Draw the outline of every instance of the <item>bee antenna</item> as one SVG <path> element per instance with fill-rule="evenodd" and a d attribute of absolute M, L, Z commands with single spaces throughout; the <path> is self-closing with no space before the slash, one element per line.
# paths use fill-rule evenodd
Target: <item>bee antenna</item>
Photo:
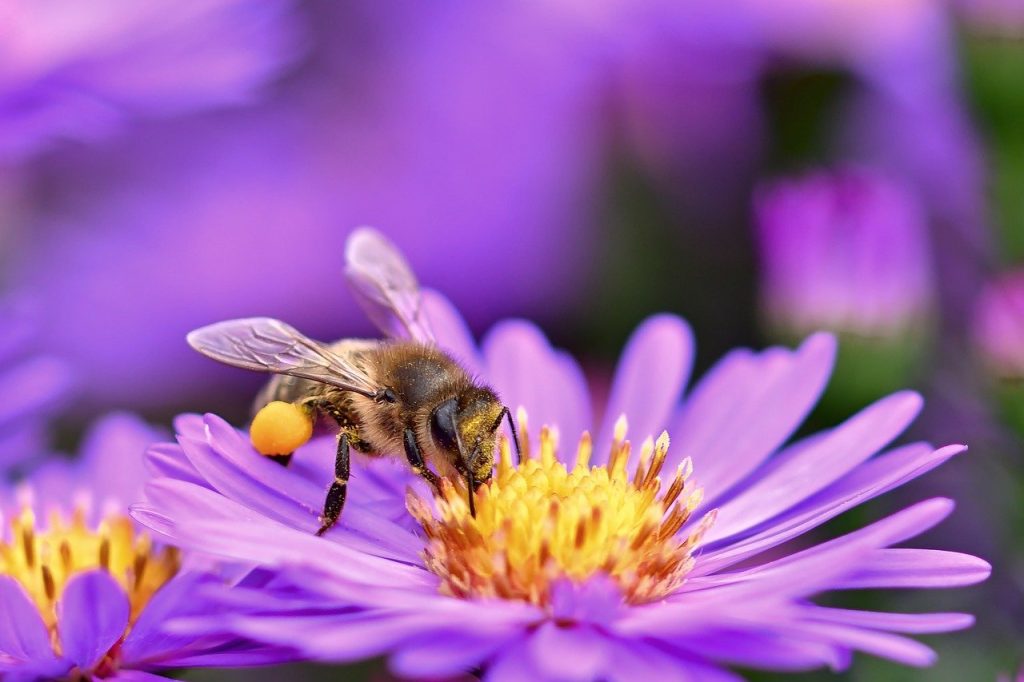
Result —
<path fill-rule="evenodd" d="M 503 417 L 507 419 L 510 429 L 517 458 L 517 465 L 521 464 L 522 458 L 520 444 L 516 428 L 511 412 L 507 406 L 503 406 L 502 413 L 499 417 L 499 422 Z"/>

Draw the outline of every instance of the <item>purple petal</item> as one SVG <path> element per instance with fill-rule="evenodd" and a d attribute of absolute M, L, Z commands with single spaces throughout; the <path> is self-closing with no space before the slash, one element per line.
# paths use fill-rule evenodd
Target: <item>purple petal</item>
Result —
<path fill-rule="evenodd" d="M 640 640 L 623 640 L 610 637 L 608 641 L 609 650 L 608 654 L 609 664 L 605 674 L 611 682 L 633 682 L 637 680 L 656 680 L 675 679 L 690 682 L 743 682 L 743 678 L 728 671 L 691 658 L 671 654 L 659 647 Z"/>
<path fill-rule="evenodd" d="M 508 645 L 486 670 L 483 678 L 484 682 L 533 682 L 542 678 L 540 672 L 533 668 L 532 659 L 529 655 L 525 638 Z"/>
<path fill-rule="evenodd" d="M 730 629 L 715 629 L 705 633 L 696 633 L 681 640 L 676 646 L 681 649 L 725 664 L 790 672 L 806 671 L 826 666 L 838 670 L 845 662 L 845 656 L 833 643 L 782 637 L 769 631 Z"/>
<path fill-rule="evenodd" d="M 551 603 L 550 608 L 552 618 L 601 626 L 614 621 L 620 614 L 624 607 L 621 589 L 615 581 L 605 576 L 597 575 L 581 584 L 567 579 L 557 581 L 552 587 Z"/>
<path fill-rule="evenodd" d="M 966 554 L 938 550 L 903 548 L 878 549 L 870 554 L 856 572 L 838 583 L 837 588 L 853 589 L 874 588 L 949 588 L 974 584 L 988 579 L 992 568 L 985 560 Z"/>
<path fill-rule="evenodd" d="M 672 453 L 674 461 L 690 455 L 694 463 L 695 479 L 704 488 L 706 504 L 710 503 L 752 472 L 790 436 L 813 406 L 824 388 L 834 362 L 836 341 L 830 335 L 818 334 L 810 337 L 794 352 L 774 348 L 757 355 L 741 351 L 729 355 L 701 382 L 684 404 L 670 431 L 673 437 Z"/>
<path fill-rule="evenodd" d="M 206 485 L 201 476 L 185 455 L 181 447 L 176 443 L 159 443 L 152 446 L 147 450 L 145 459 L 147 468 L 153 478 L 165 477 L 190 482 L 201 485 Z"/>
<path fill-rule="evenodd" d="M 474 339 L 465 322 L 453 304 L 441 293 L 431 289 L 422 289 L 422 306 L 439 345 L 447 351 L 471 374 L 479 374 L 483 365 L 482 359 L 477 351 Z"/>
<path fill-rule="evenodd" d="M 129 670 L 121 669 L 114 676 L 105 678 L 108 682 L 165 682 L 169 679 L 174 679 L 138 670 Z"/>
<path fill-rule="evenodd" d="M 913 392 L 897 393 L 875 403 L 806 446 L 784 451 L 758 476 L 757 481 L 719 509 L 717 520 L 704 539 L 710 542 L 741 532 L 786 510 L 837 480 L 874 454 L 902 432 L 917 415 L 922 407 L 921 397 Z"/>
<path fill-rule="evenodd" d="M 808 596 L 833 587 L 840 579 L 856 571 L 861 562 L 874 550 L 903 541 L 927 530 L 945 518 L 954 508 L 951 500 L 937 498 L 917 504 L 859 530 L 774 561 L 741 571 L 704 576 L 688 580 L 675 595 L 655 608 L 633 608 L 614 625 L 616 630 L 627 635 L 671 634 L 687 634 L 707 628 L 709 624 L 727 623 L 743 609 L 755 614 L 758 601 L 776 604 L 761 616 L 770 624 L 781 600 Z"/>
<path fill-rule="evenodd" d="M 451 630 L 441 630 L 407 642 L 389 658 L 389 668 L 399 676 L 413 678 L 439 678 L 454 677 L 466 671 L 479 667 L 483 661 L 491 658 L 495 652 L 507 645 L 505 639 L 499 636 L 486 636 L 481 633 Z M 509 629 L 509 637 L 520 637 L 519 629 Z"/>
<path fill-rule="evenodd" d="M 488 333 L 483 345 L 488 378 L 504 403 L 514 412 L 521 406 L 527 410 L 531 436 L 536 439 L 542 426 L 557 426 L 563 441 L 562 452 L 568 451 L 566 445 L 574 445 L 581 432 L 588 427 L 590 419 L 589 395 L 582 373 L 569 356 L 552 348 L 543 334 L 535 325 L 524 321 L 513 320 L 500 323 Z"/>
<path fill-rule="evenodd" d="M 46 660 L 55 658 L 51 645 L 48 631 L 36 607 L 19 583 L 9 576 L 0 575 L 0 650 L 4 654 L 20 661 Z"/>
<path fill-rule="evenodd" d="M 63 655 L 85 671 L 93 668 L 122 636 L 128 624 L 130 609 L 128 599 L 124 591 L 109 574 L 101 570 L 96 570 L 74 576 L 66 585 L 57 607 L 57 619 Z"/>
<path fill-rule="evenodd" d="M 99 421 L 88 431 L 81 448 L 83 463 L 88 471 L 99 473 L 92 476 L 92 491 L 98 500 L 117 500 L 126 506 L 141 499 L 144 484 L 147 478 L 144 455 L 148 446 L 167 437 L 136 416 L 126 413 L 112 413 Z"/>
<path fill-rule="evenodd" d="M 26 361 L 0 375 L 0 384 L 8 395 L 16 395 L 18 400 L 6 400 L 0 403 L 0 428 L 6 428 L 12 423 L 36 412 L 54 406 L 60 396 L 71 387 L 71 376 L 67 367 L 61 362 L 52 358 L 38 357 Z"/>
<path fill-rule="evenodd" d="M 834 581 L 841 575 L 849 575 L 857 571 L 869 551 L 901 542 L 920 534 L 939 523 L 952 512 L 954 505 L 952 501 L 944 498 L 935 498 L 917 504 L 863 528 L 788 556 L 736 574 L 721 575 L 718 579 L 728 582 L 756 577 L 758 581 L 768 576 L 775 578 L 790 575 L 798 589 L 806 590 L 826 577 L 824 573 L 802 572 L 800 568 L 805 562 L 819 560 L 836 552 L 845 554 L 844 548 L 858 546 L 857 556 L 860 560 L 836 562 L 829 573 L 828 584 Z"/>
<path fill-rule="evenodd" d="M 170 665 L 166 660 L 189 649 L 192 638 L 169 634 L 164 627 L 174 616 L 196 610 L 197 590 L 204 584 L 210 582 L 211 577 L 203 574 L 185 573 L 176 576 L 156 592 L 145 607 L 132 627 L 121 648 L 122 659 L 129 665 L 149 664 L 159 662 Z M 215 607 L 211 603 L 210 611 Z"/>
<path fill-rule="evenodd" d="M 842 624 L 855 627 L 889 631 L 910 634 L 927 634 L 948 632 L 971 627 L 975 621 L 973 615 L 961 613 L 934 613 L 912 614 L 875 612 L 822 607 L 815 605 L 806 605 L 803 616 L 811 619 Z"/>
<path fill-rule="evenodd" d="M 527 648 L 533 662 L 533 668 L 540 672 L 543 679 L 586 682 L 600 678 L 607 661 L 607 640 L 590 627 L 580 626 L 561 627 L 549 621 L 541 625 L 529 638 Z"/>
<path fill-rule="evenodd" d="M 630 440 L 639 443 L 649 436 L 656 438 L 668 425 L 670 413 L 677 405 L 690 373 L 694 355 L 694 341 L 691 329 L 681 318 L 664 314 L 651 317 L 638 327 L 631 336 L 619 361 L 599 436 L 595 443 L 595 462 L 599 463 L 605 460 L 610 449 L 615 422 L 624 413 L 629 423 Z"/>
<path fill-rule="evenodd" d="M 917 444 L 899 448 L 865 464 L 842 480 L 786 514 L 775 519 L 758 533 L 750 537 L 701 554 L 690 576 L 696 577 L 720 570 L 800 535 L 864 501 L 888 491 L 932 469 L 956 454 L 964 451 L 963 446 L 949 446 L 933 452 L 929 446 Z"/>
<path fill-rule="evenodd" d="M 935 663 L 936 655 L 932 649 L 914 640 L 892 634 L 829 623 L 808 621 L 788 624 L 779 627 L 780 634 L 784 636 L 804 637 L 830 642 L 916 667 L 925 667 Z"/>

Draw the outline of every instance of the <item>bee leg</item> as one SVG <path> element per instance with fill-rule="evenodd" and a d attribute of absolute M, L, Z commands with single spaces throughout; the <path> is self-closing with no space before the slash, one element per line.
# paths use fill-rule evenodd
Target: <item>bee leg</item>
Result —
<path fill-rule="evenodd" d="M 433 488 L 436 492 L 440 493 L 440 480 L 438 476 L 426 466 L 415 437 L 415 433 L 412 429 L 408 428 L 404 432 L 404 443 L 407 459 L 410 466 L 415 473 L 423 477 Z"/>
<path fill-rule="evenodd" d="M 345 502 L 347 491 L 347 484 L 350 472 L 349 462 L 350 458 L 349 435 L 345 430 L 340 432 L 335 464 L 335 478 L 328 491 L 325 499 L 322 517 L 322 525 L 316 533 L 317 536 L 321 536 L 329 530 L 336 522 L 340 516 Z"/>
<path fill-rule="evenodd" d="M 289 465 L 293 455 L 293 453 L 287 453 L 289 454 L 277 455 L 265 455 L 266 458 L 279 464 L 286 467 Z"/>

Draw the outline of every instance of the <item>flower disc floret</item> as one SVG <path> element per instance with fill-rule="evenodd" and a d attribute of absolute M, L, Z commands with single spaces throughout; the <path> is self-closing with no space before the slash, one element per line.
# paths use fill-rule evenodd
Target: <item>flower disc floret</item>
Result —
<path fill-rule="evenodd" d="M 586 432 L 580 440 L 571 470 L 556 455 L 556 437 L 547 427 L 541 431 L 538 457 L 532 457 L 525 434 L 525 419 L 520 414 L 525 446 L 522 461 L 514 464 L 507 439 L 501 442 L 501 454 L 494 477 L 475 491 L 475 516 L 470 512 L 465 489 L 445 479 L 434 512 L 428 501 L 410 493 L 407 506 L 429 538 L 424 554 L 425 565 L 442 579 L 441 593 L 462 598 L 498 598 L 523 601 L 543 606 L 550 603 L 552 586 L 564 578 L 579 583 L 601 574 L 615 580 L 626 602 L 636 604 L 658 600 L 678 589 L 693 566 L 693 551 L 713 521 L 714 512 L 705 515 L 688 533 L 678 533 L 702 500 L 702 491 L 689 482 L 692 466 L 688 459 L 679 464 L 671 481 L 664 487 L 661 474 L 670 443 L 666 432 L 655 442 L 649 437 L 641 447 L 640 462 L 631 477 L 627 473 L 631 450 L 624 417 L 619 420 L 607 465 L 591 466 L 592 441 Z"/>
<path fill-rule="evenodd" d="M 98 569 L 106 571 L 125 591 L 131 608 L 130 624 L 136 619 L 155 592 L 177 573 L 179 566 L 178 552 L 173 548 L 155 548 L 148 534 L 137 532 L 130 519 L 122 514 L 110 514 L 94 528 L 88 527 L 85 510 L 79 507 L 68 518 L 56 511 L 50 515 L 48 528 L 38 528 L 33 510 L 26 508 L 10 522 L 10 539 L 0 543 L 0 575 L 9 575 L 17 581 L 36 605 L 45 624 L 52 630 L 57 624 L 56 606 L 69 580 L 75 575 Z"/>

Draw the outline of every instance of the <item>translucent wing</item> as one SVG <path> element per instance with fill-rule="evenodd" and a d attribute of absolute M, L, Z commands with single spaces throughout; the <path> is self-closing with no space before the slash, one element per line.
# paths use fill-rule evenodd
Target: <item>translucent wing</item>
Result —
<path fill-rule="evenodd" d="M 357 299 L 372 321 L 387 335 L 396 338 L 408 338 L 425 343 L 434 343 L 435 337 L 422 310 L 419 285 L 411 269 L 395 245 L 373 228 L 363 227 L 356 230 L 349 238 L 346 245 L 346 276 Z"/>
<path fill-rule="evenodd" d="M 321 382 L 366 395 L 372 396 L 378 388 L 363 370 L 347 359 L 333 352 L 321 344 L 306 337 L 289 325 L 273 318 L 249 318 L 219 322 L 188 333 L 187 341 L 197 351 L 220 362 L 237 367 L 258 371 L 289 375 Z"/>

